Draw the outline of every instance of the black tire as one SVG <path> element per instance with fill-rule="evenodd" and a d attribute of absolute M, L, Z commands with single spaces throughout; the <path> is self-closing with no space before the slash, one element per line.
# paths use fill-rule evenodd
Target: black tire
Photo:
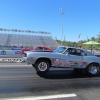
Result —
<path fill-rule="evenodd" d="M 84 71 L 82 69 L 74 68 L 74 72 L 78 74 L 80 74 Z"/>
<path fill-rule="evenodd" d="M 81 69 L 75 68 L 74 67 L 74 71 L 77 72 L 81 72 Z"/>
<path fill-rule="evenodd" d="M 35 68 L 37 72 L 37 74 L 44 74 L 48 72 L 50 67 L 50 63 L 48 61 L 44 60 L 40 60 L 36 62 L 35 67 Z"/>
<path fill-rule="evenodd" d="M 35 65 L 33 64 L 32 65 L 35 69 Z"/>
<path fill-rule="evenodd" d="M 86 73 L 89 75 L 96 76 L 99 74 L 100 70 L 99 64 L 98 64 L 92 63 L 94 64 L 90 64 L 86 69 Z"/>

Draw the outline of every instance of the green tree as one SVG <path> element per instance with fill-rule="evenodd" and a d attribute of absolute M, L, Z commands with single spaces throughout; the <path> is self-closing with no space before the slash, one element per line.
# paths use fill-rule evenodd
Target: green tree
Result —
<path fill-rule="evenodd" d="M 96 41 L 96 38 L 95 37 L 91 37 L 92 42 L 93 41 Z"/>

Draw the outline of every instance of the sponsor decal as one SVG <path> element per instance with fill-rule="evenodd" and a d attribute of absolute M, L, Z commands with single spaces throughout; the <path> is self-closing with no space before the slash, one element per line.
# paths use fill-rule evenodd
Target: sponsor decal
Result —
<path fill-rule="evenodd" d="M 59 66 L 64 66 L 65 64 L 65 60 L 60 60 Z"/>
<path fill-rule="evenodd" d="M 70 63 L 67 59 L 65 62 L 65 66 L 68 67 L 70 66 Z"/>
<path fill-rule="evenodd" d="M 71 65 L 69 66 L 73 68 L 74 66 L 75 65 Z"/>
<path fill-rule="evenodd" d="M 59 59 L 54 59 L 53 62 L 54 65 L 57 66 L 59 65 Z"/>
<path fill-rule="evenodd" d="M 73 61 L 65 60 L 53 59 L 53 63 L 55 66 L 59 66 L 57 65 L 61 66 L 65 67 L 63 66 L 68 67 L 73 67 L 71 68 L 75 67 L 79 67 L 86 66 L 87 63 L 82 61 Z M 30 58 L 30 60 L 34 60 L 32 59 Z"/>
<path fill-rule="evenodd" d="M 82 61 L 78 61 L 77 67 L 82 67 L 83 62 Z"/>
<path fill-rule="evenodd" d="M 21 48 L 12 48 L 12 50 L 21 50 Z"/>
<path fill-rule="evenodd" d="M 88 63 L 84 62 L 83 61 L 83 65 L 86 65 Z"/>
<path fill-rule="evenodd" d="M 2 56 L 3 55 L 6 55 L 6 51 L 1 51 Z"/>
<path fill-rule="evenodd" d="M 86 67 L 87 63 L 88 62 L 83 62 L 82 67 Z"/>
<path fill-rule="evenodd" d="M 72 62 L 75 64 L 78 64 L 78 62 L 76 61 Z"/>
<path fill-rule="evenodd" d="M 21 54 L 21 51 L 15 51 L 15 54 Z"/>
<path fill-rule="evenodd" d="M 0 58 L 0 62 L 23 62 L 24 60 L 25 59 L 19 58 Z"/>
<path fill-rule="evenodd" d="M 73 63 L 73 61 L 69 61 L 70 63 L 71 66 Z"/>
<path fill-rule="evenodd" d="M 70 67 L 74 68 L 72 67 L 74 67 L 74 62 L 73 61 L 69 61 L 70 63 Z"/>

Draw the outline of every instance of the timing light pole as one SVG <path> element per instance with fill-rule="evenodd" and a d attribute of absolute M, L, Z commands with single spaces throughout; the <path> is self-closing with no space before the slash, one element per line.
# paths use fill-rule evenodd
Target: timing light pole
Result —
<path fill-rule="evenodd" d="M 62 41 L 63 35 L 63 16 L 65 12 L 65 8 L 61 8 L 59 9 L 62 15 L 62 24 L 61 37 L 61 47 L 62 45 L 63 39 Z"/>

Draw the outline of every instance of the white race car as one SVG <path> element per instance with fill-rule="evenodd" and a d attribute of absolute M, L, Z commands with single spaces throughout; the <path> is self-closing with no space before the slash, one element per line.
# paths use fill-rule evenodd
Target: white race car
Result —
<path fill-rule="evenodd" d="M 61 47 L 59 47 L 55 50 L 53 51 L 55 52 L 45 52 L 39 51 L 41 52 L 37 51 L 29 52 L 24 53 L 24 57 L 23 58 L 26 62 L 28 64 L 32 64 L 32 66 L 36 68 L 37 73 L 42 74 L 43 74 L 49 71 L 50 67 L 54 67 L 57 68 L 55 67 L 65 68 L 63 67 L 69 68 L 73 68 L 75 70 L 81 70 L 79 69 L 83 70 L 83 68 L 86 72 L 87 73 L 93 75 L 98 75 L 98 74 L 100 70 L 100 58 L 96 57 L 95 55 L 90 52 L 86 50 L 81 48 L 71 47 L 59 46 Z"/>

